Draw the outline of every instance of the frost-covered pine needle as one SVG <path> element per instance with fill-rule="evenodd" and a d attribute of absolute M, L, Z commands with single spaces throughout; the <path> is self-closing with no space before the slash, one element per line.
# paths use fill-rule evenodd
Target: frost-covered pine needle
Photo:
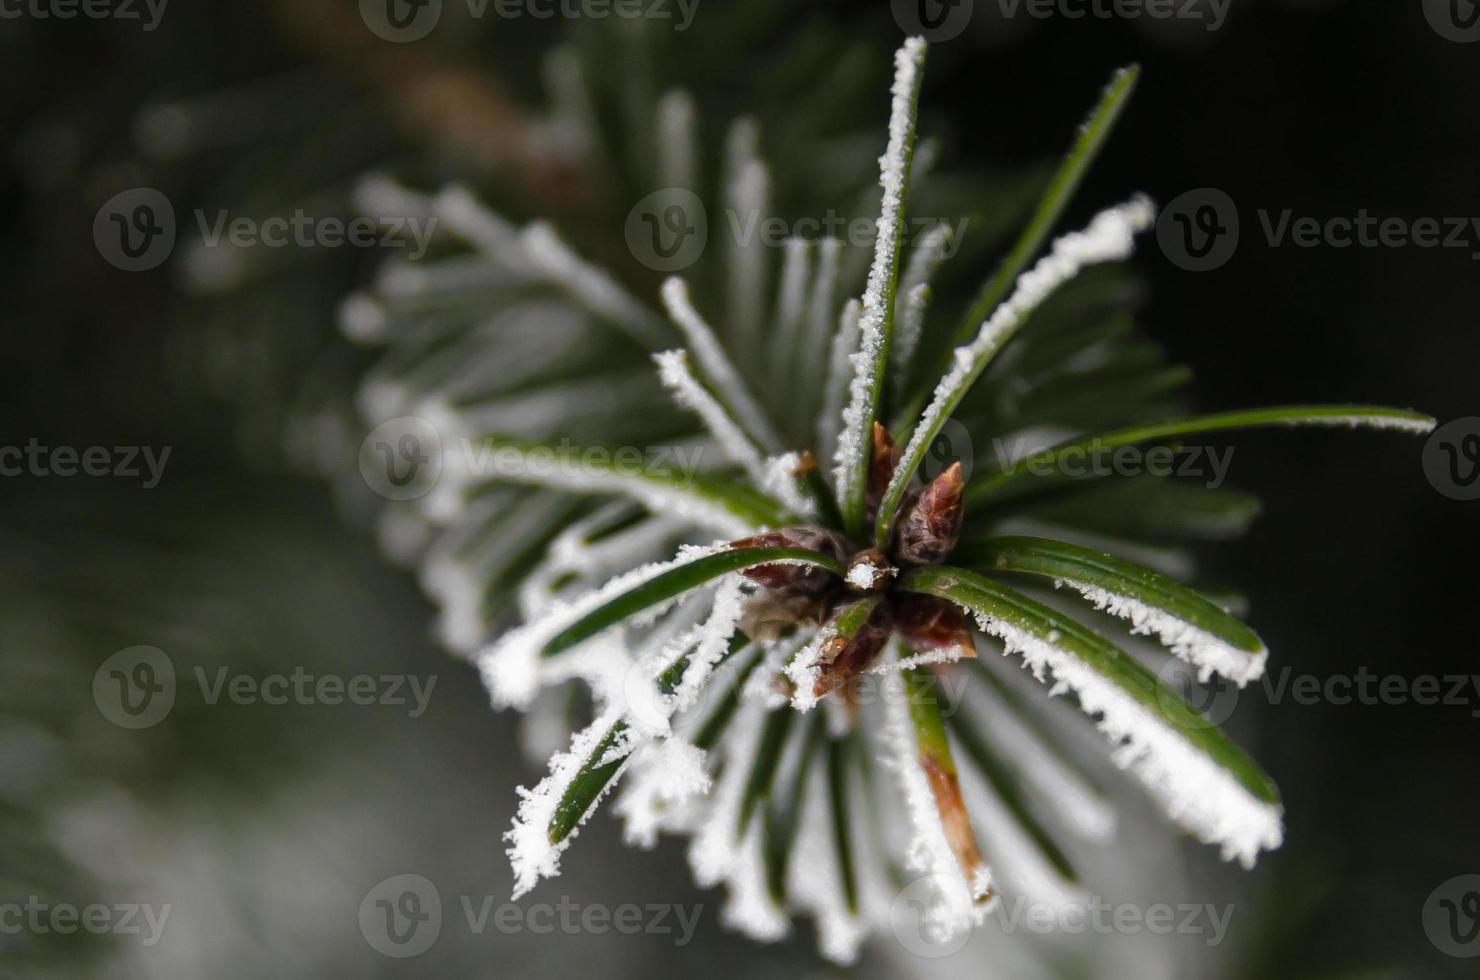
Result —
<path fill-rule="evenodd" d="M 818 445 L 824 457 L 836 454 L 843 420 L 843 413 L 849 392 L 849 380 L 851 376 L 851 352 L 858 347 L 861 304 L 857 299 L 850 299 L 840 312 L 824 389 L 823 405 L 818 417 Z"/>
<path fill-rule="evenodd" d="M 763 485 L 767 477 L 766 463 L 762 453 L 711 392 L 702 385 L 689 366 L 687 351 L 676 349 L 656 353 L 653 358 L 659 369 L 660 379 L 679 405 L 693 412 L 698 416 L 729 458 L 744 469 L 754 484 Z"/>
<path fill-rule="evenodd" d="M 685 548 L 676 559 L 644 565 L 609 580 L 601 587 L 573 601 L 553 603 L 539 614 L 504 635 L 478 655 L 477 661 L 484 681 L 495 706 L 527 706 L 541 686 L 541 650 L 560 632 L 594 610 L 633 588 L 671 570 L 724 550 L 723 545 L 704 548 Z M 570 656 L 574 651 L 567 651 L 562 657 Z"/>
<path fill-rule="evenodd" d="M 692 190 L 698 186 L 696 111 L 692 96 L 684 90 L 671 90 L 659 100 L 657 110 L 657 124 L 659 164 L 658 170 L 661 185 L 666 188 L 676 187 Z"/>
<path fill-rule="evenodd" d="M 1086 714 L 1100 716 L 1098 726 L 1116 749 L 1113 758 L 1117 765 L 1135 775 L 1165 810 L 1169 818 L 1205 843 L 1220 845 L 1224 859 L 1238 858 L 1245 867 L 1252 867 L 1260 851 L 1277 849 L 1283 840 L 1282 808 L 1254 797 L 1228 770 L 1190 743 L 1183 734 L 1070 653 L 1001 620 L 977 614 L 980 629 L 1002 640 L 1007 653 L 1020 653 L 1036 677 L 1046 684 L 1051 676 L 1053 694 L 1072 689 Z"/>
<path fill-rule="evenodd" d="M 945 257 L 950 233 L 950 226 L 941 221 L 922 235 L 912 250 L 899 281 L 895 312 L 896 327 L 891 356 L 896 392 L 908 382 L 913 361 L 921 337 L 930 291 L 930 284 Z"/>
<path fill-rule="evenodd" d="M 880 161 L 880 183 L 883 193 L 877 227 L 874 257 L 862 300 L 859 347 L 851 359 L 854 372 L 835 456 L 835 482 L 846 521 L 862 517 L 863 486 L 869 445 L 869 431 L 876 417 L 882 379 L 888 362 L 894 298 L 915 123 L 915 114 L 925 50 L 924 40 L 912 37 L 897 51 L 887 147 Z"/>
<path fill-rule="evenodd" d="M 512 829 L 505 834 L 515 880 L 513 898 L 517 900 L 533 888 L 540 879 L 558 875 L 560 856 L 580 832 L 578 827 L 556 844 L 550 841 L 548 829 L 561 799 L 582 767 L 586 763 L 608 732 L 620 719 L 620 709 L 609 709 L 573 737 L 569 750 L 551 757 L 548 775 L 532 790 L 517 788 L 521 799 Z M 596 808 L 594 804 L 581 819 L 582 825 Z"/>
<path fill-rule="evenodd" d="M 898 672 L 886 676 L 881 693 L 885 718 L 884 743 L 890 755 L 881 760 L 894 774 L 908 814 L 909 839 L 904 859 L 908 869 L 926 877 L 934 897 L 923 918 L 938 938 L 943 941 L 981 923 L 993 904 L 990 874 L 984 866 L 975 870 L 968 879 L 951 847 L 934 795 L 920 764 L 920 751 L 910 717 L 909 696 Z"/>
<path fill-rule="evenodd" d="M 667 336 L 661 319 L 624 289 L 605 271 L 584 261 L 562 241 L 547 222 L 534 222 L 524 228 L 520 235 L 520 241 L 534 268 L 568 290 L 572 297 L 593 314 L 612 324 L 646 348 L 658 347 Z"/>
<path fill-rule="evenodd" d="M 1268 654 L 1262 646 L 1256 651 L 1243 650 L 1163 609 L 1149 605 L 1141 600 L 1083 582 L 1065 579 L 1055 582 L 1056 586 L 1066 584 L 1078 591 L 1098 609 L 1129 622 L 1132 634 L 1155 635 L 1176 657 L 1197 668 L 1199 682 L 1206 683 L 1215 674 L 1233 681 L 1240 688 L 1263 675 Z"/>
<path fill-rule="evenodd" d="M 680 277 L 674 276 L 665 281 L 661 291 L 666 310 L 685 337 L 702 370 L 716 387 L 723 401 L 749 433 L 769 452 L 777 452 L 783 444 L 780 437 L 726 353 L 712 329 L 692 304 L 687 283 Z"/>
<path fill-rule="evenodd" d="M 1019 278 L 1011 295 L 984 322 L 973 341 L 954 350 L 952 367 L 938 382 L 931 401 L 913 431 L 885 495 L 881 511 L 881 523 L 889 521 L 925 451 L 997 351 L 1035 309 L 1055 291 L 1089 265 L 1126 259 L 1133 251 L 1135 235 L 1151 225 L 1155 211 L 1149 199 L 1139 195 L 1126 204 L 1100 212 L 1085 230 L 1067 234 L 1055 240 L 1049 254 Z M 860 442 L 859 453 L 867 448 Z"/>

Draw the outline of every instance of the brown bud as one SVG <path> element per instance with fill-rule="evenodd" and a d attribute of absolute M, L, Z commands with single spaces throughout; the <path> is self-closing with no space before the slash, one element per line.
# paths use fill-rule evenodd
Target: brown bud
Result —
<path fill-rule="evenodd" d="M 964 518 L 964 484 L 960 463 L 956 462 L 943 472 L 909 505 L 897 528 L 895 542 L 895 555 L 900 561 L 920 565 L 940 563 L 955 548 Z"/>
<path fill-rule="evenodd" d="M 954 604 L 933 596 L 906 593 L 896 596 L 894 612 L 897 630 L 909 648 L 918 653 L 954 649 L 963 657 L 975 657 L 974 633 L 969 629 L 964 614 Z"/>
<path fill-rule="evenodd" d="M 788 594 L 801 595 L 819 595 L 837 584 L 837 577 L 827 570 L 810 565 L 775 563 L 754 566 L 741 572 L 745 577 L 762 586 Z M 781 548 L 803 549 L 821 554 L 841 562 L 846 559 L 846 550 L 843 540 L 836 534 L 824 529 L 806 526 L 798 526 L 766 532 L 732 542 L 729 547 L 736 549 Z"/>
<path fill-rule="evenodd" d="M 902 452 L 883 425 L 875 420 L 872 430 L 872 440 L 865 500 L 869 519 L 876 517 L 879 505 L 900 461 Z"/>
<path fill-rule="evenodd" d="M 864 624 L 852 637 L 836 636 L 824 643 L 817 664 L 819 668 L 813 694 L 819 698 L 847 683 L 867 669 L 878 657 L 891 634 L 888 615 L 882 603 Z"/>

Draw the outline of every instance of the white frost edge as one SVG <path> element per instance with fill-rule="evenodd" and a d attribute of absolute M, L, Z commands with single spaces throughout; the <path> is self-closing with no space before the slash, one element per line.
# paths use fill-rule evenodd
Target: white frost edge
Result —
<path fill-rule="evenodd" d="M 674 560 L 646 564 L 609 580 L 601 587 L 567 603 L 556 601 L 538 615 L 506 633 L 476 656 L 476 663 L 494 706 L 525 708 L 540 689 L 545 672 L 540 652 L 551 639 L 584 616 L 622 594 L 660 575 L 726 549 L 722 544 L 705 548 L 685 547 Z M 587 646 L 589 640 L 553 660 L 562 660 Z M 705 582 L 699 588 L 714 584 Z"/>
<path fill-rule="evenodd" d="M 652 357 L 658 367 L 660 380 L 678 405 L 693 412 L 715 438 L 726 455 L 745 470 L 752 483 L 758 486 L 764 485 L 768 477 L 766 464 L 763 454 L 715 396 L 701 384 L 689 366 L 687 352 L 681 348 L 654 353 Z"/>
<path fill-rule="evenodd" d="M 696 883 L 701 887 L 713 887 L 728 877 L 736 861 L 737 849 L 736 831 L 744 788 L 757 753 L 767 707 L 756 701 L 743 701 L 732 720 L 720 747 L 725 766 L 712 792 L 712 803 L 702 825 L 689 841 L 688 860 Z"/>
<path fill-rule="evenodd" d="M 1136 598 L 1083 582 L 1066 578 L 1055 581 L 1056 587 L 1066 584 L 1080 593 L 1099 610 L 1129 622 L 1132 634 L 1157 636 L 1173 655 L 1196 668 L 1199 683 L 1207 683 L 1214 674 L 1227 678 L 1241 688 L 1264 675 L 1268 652 L 1262 645 L 1259 650 L 1251 652 L 1236 647 L 1215 635 L 1162 609 L 1150 605 Z"/>
<path fill-rule="evenodd" d="M 1360 428 L 1364 427 L 1382 430 L 1394 430 L 1420 435 L 1425 435 L 1433 431 L 1437 422 L 1432 419 L 1412 419 L 1379 414 L 1352 413 L 1344 415 L 1317 415 L 1283 421 L 1281 424 L 1293 426 L 1323 426 Z"/>
<path fill-rule="evenodd" d="M 1118 825 L 1119 811 L 1060 757 L 1048 749 L 1040 736 L 1029 729 L 1016 710 L 987 685 L 975 685 L 972 698 L 964 699 L 960 709 L 966 712 L 989 739 L 1000 747 L 1005 756 L 1013 760 L 1020 775 L 1034 789 L 1034 798 L 1053 811 L 1061 824 L 1081 841 L 1104 844 L 1114 837 Z"/>
<path fill-rule="evenodd" d="M 711 530 L 728 538 L 744 537 L 758 528 L 718 503 L 666 483 L 598 467 L 587 467 L 577 471 L 574 467 L 553 466 L 543 473 L 537 473 L 522 465 L 506 465 L 508 453 L 496 452 L 494 456 L 493 479 L 565 490 L 580 494 L 611 493 L 637 501 L 656 515 L 662 515 Z"/>
<path fill-rule="evenodd" d="M 914 653 L 907 657 L 887 660 L 876 665 L 869 669 L 868 673 L 875 675 L 885 675 L 896 674 L 915 667 L 952 663 L 970 656 L 969 652 L 957 647 Z"/>
<path fill-rule="evenodd" d="M 775 452 L 783 442 L 723 348 L 714 332 L 692 303 L 687 282 L 682 277 L 672 276 L 662 284 L 661 295 L 666 311 L 687 341 L 701 368 L 721 393 L 738 420 L 768 451 Z"/>
<path fill-rule="evenodd" d="M 818 423 L 818 445 L 825 458 L 829 455 L 835 456 L 838 446 L 843 414 L 849 391 L 850 351 L 858 346 L 861 306 L 857 298 L 847 300 L 840 312 L 830 354 L 829 366 Z"/>
<path fill-rule="evenodd" d="M 562 286 L 588 311 L 617 327 L 645 347 L 654 347 L 663 342 L 664 331 L 660 318 L 624 289 L 606 272 L 582 259 L 558 237 L 553 228 L 546 222 L 532 222 L 521 231 L 519 240 L 535 269 Z"/>
<path fill-rule="evenodd" d="M 888 754 L 879 761 L 895 774 L 908 816 L 910 836 L 905 852 L 906 868 L 927 877 L 937 894 L 925 916 L 928 922 L 941 930 L 936 934 L 942 942 L 981 924 L 997 900 L 980 901 L 991 891 L 991 875 L 985 866 L 978 867 L 968 879 L 948 841 L 935 798 L 919 762 L 919 752 L 909 712 L 907 693 L 899 673 L 887 674 L 881 692 L 885 721 L 883 743 Z"/>
<path fill-rule="evenodd" d="M 804 784 L 797 832 L 787 873 L 786 885 L 789 898 L 799 911 L 812 914 L 815 923 L 818 947 L 822 955 L 831 962 L 845 966 L 856 962 L 861 945 L 869 930 L 868 925 L 849 909 L 836 850 L 832 816 L 832 807 L 826 782 L 826 766 L 815 761 Z"/>
<path fill-rule="evenodd" d="M 815 707 L 820 700 L 815 693 L 815 685 L 819 672 L 818 662 L 824 645 L 838 634 L 835 626 L 829 623 L 818 630 L 814 637 L 796 653 L 784 668 L 784 674 L 792 683 L 794 688 L 790 704 L 794 710 L 805 713 Z"/>
<path fill-rule="evenodd" d="M 907 39 L 896 53 L 888 141 L 884 155 L 880 159 L 880 185 L 883 191 L 873 259 L 863 297 L 858 351 L 850 358 L 853 370 L 848 403 L 842 414 L 842 429 L 834 456 L 834 487 L 847 488 L 861 469 L 868 449 L 868 426 L 871 421 L 870 391 L 874 382 L 873 368 L 885 343 L 884 324 L 891 312 L 885 299 L 899 249 L 900 227 L 903 196 L 905 192 L 908 145 L 913 125 L 912 111 L 924 55 L 925 41 L 917 37 Z"/>
<path fill-rule="evenodd" d="M 679 737 L 644 744 L 634 755 L 620 795 L 613 808 L 613 814 L 623 821 L 623 840 L 629 845 L 648 850 L 655 846 L 659 832 L 689 829 L 699 817 L 696 804 L 711 791 L 712 779 L 707 770 L 707 753 Z"/>
<path fill-rule="evenodd" d="M 1151 226 L 1156 214 L 1150 199 L 1139 194 L 1127 203 L 1101 211 L 1084 230 L 1065 234 L 1054 241 L 1050 252 L 1017 280 L 1013 293 L 983 322 L 974 341 L 954 349 L 952 366 L 936 385 L 931 402 L 922 415 L 902 455 L 904 459 L 914 459 L 923 448 L 924 440 L 934 437 L 942 415 L 952 409 L 975 374 L 1009 334 L 1052 293 L 1089 265 L 1122 260 L 1132 255 L 1135 235 Z M 909 475 L 902 466 L 895 479 L 907 479 Z"/>
<path fill-rule="evenodd" d="M 802 464 L 802 453 L 792 451 L 765 459 L 760 489 L 771 496 L 797 515 L 810 518 L 816 515 L 816 503 L 804 495 L 799 488 L 799 478 L 797 474 Z"/>
<path fill-rule="evenodd" d="M 521 798 L 513 825 L 503 836 L 511 845 L 506 852 L 510 859 L 515 880 L 512 898 L 517 900 L 529 891 L 542 879 L 558 876 L 560 856 L 578 834 L 580 828 L 597 808 L 601 797 L 593 801 L 575 829 L 558 843 L 552 844 L 548 838 L 548 827 L 565 792 L 607 732 L 621 717 L 620 709 L 609 709 L 572 737 L 569 750 L 551 757 L 548 773 L 532 791 L 522 786 L 516 790 Z M 615 777 L 603 791 L 602 796 L 617 782 Z"/>
<path fill-rule="evenodd" d="M 929 285 L 944 258 L 950 227 L 943 222 L 932 227 L 922 235 L 912 250 L 901 278 L 896 298 L 895 318 L 897 324 L 891 358 L 900 384 L 904 384 L 921 336 L 929 293 Z"/>
<path fill-rule="evenodd" d="M 1084 903 L 1090 897 L 1082 888 L 1062 876 L 1002 800 L 993 786 L 975 766 L 962 766 L 959 776 L 964 801 L 975 825 L 981 828 L 985 851 L 989 854 L 995 881 L 1007 891 L 1026 895 L 1055 908 Z"/>
<path fill-rule="evenodd" d="M 1134 774 L 1163 808 L 1171 820 L 1205 843 L 1219 845 L 1224 860 L 1236 859 L 1251 869 L 1260 850 L 1275 850 L 1283 842 L 1282 807 L 1256 799 L 1231 774 L 1148 709 L 1071 654 L 1008 623 L 974 612 L 981 630 L 1002 640 L 1006 654 L 1019 653 L 1040 682 L 1049 683 L 1044 671 L 1052 674 L 1051 696 L 1070 689 L 1076 693 L 1086 714 L 1100 716 L 1097 726 L 1115 748 L 1112 758 L 1117 766 Z"/>

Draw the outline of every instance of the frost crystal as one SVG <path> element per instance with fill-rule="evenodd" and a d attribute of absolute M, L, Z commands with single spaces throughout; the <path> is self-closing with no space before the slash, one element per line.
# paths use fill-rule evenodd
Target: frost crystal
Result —
<path fill-rule="evenodd" d="M 1054 679 L 1052 694 L 1071 689 L 1087 714 L 1100 716 L 1098 726 L 1115 748 L 1115 764 L 1136 776 L 1163 807 L 1169 818 L 1205 843 L 1220 845 L 1224 859 L 1238 858 L 1245 867 L 1252 867 L 1260 851 L 1278 849 L 1283 837 L 1281 808 L 1253 797 L 1230 772 L 1191 744 L 1171 725 L 1072 655 L 1005 622 L 977 614 L 980 629 L 1002 640 L 1007 653 L 1021 653 L 1027 666 L 1046 684 L 1045 669 Z"/>
<path fill-rule="evenodd" d="M 884 156 L 880 158 L 880 182 L 883 192 L 873 260 L 862 301 L 859 348 L 851 359 L 853 374 L 841 435 L 835 454 L 835 487 L 848 487 L 855 474 L 862 472 L 868 448 L 868 431 L 874 413 L 878 366 L 887 355 L 889 342 L 890 297 L 896 274 L 903 207 L 914 124 L 914 104 L 925 47 L 923 39 L 910 38 L 896 54 L 888 142 Z"/>
<path fill-rule="evenodd" d="M 897 672 L 887 677 L 881 692 L 886 724 L 883 739 L 889 755 L 881 761 L 894 772 L 908 813 L 909 837 L 905 858 L 909 870 L 927 876 L 936 897 L 925 916 L 942 941 L 982 922 L 991 907 L 991 875 L 984 866 L 974 870 L 969 881 L 950 846 L 937 804 L 919 760 L 919 750 L 909 715 L 909 696 Z"/>
<path fill-rule="evenodd" d="M 513 867 L 515 882 L 513 898 L 518 899 L 534 887 L 540 879 L 558 875 L 560 856 L 579 832 L 575 830 L 559 843 L 551 844 L 547 830 L 560 800 L 581 768 L 620 716 L 619 710 L 608 710 L 573 737 L 569 751 L 551 757 L 549 773 L 532 791 L 519 787 L 520 802 L 514 826 L 504 835 L 511 845 L 507 852 Z M 582 825 L 594 809 L 594 805 L 581 820 Z"/>
<path fill-rule="evenodd" d="M 1087 598 L 1098 609 L 1130 622 L 1132 633 L 1157 636 L 1175 656 L 1197 668 L 1199 681 L 1205 683 L 1215 674 L 1230 679 L 1240 688 L 1263 675 L 1268 653 L 1262 648 L 1254 652 L 1242 650 L 1214 635 L 1159 608 L 1153 607 L 1135 598 L 1118 594 L 1086 583 L 1064 580 L 1068 584 Z"/>

